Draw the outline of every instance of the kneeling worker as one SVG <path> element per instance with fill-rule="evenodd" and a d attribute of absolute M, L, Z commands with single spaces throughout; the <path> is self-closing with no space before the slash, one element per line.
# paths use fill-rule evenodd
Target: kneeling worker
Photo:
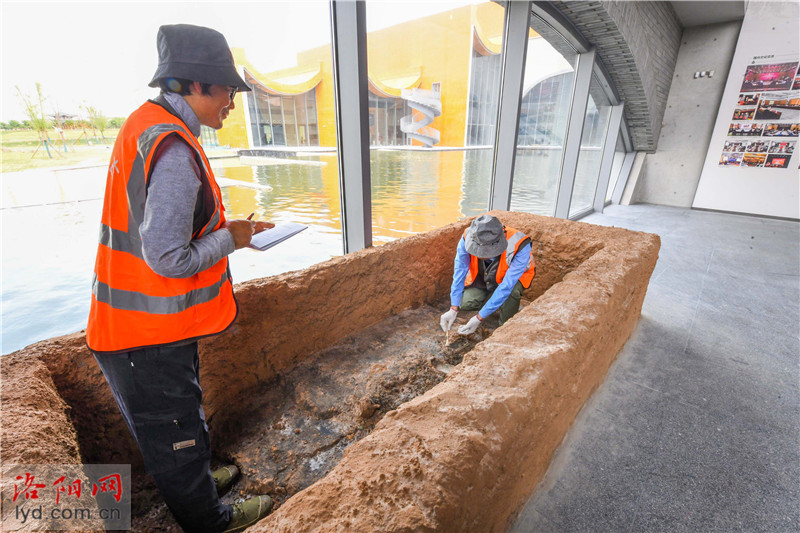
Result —
<path fill-rule="evenodd" d="M 468 311 L 480 309 L 478 313 L 458 329 L 459 334 L 468 335 L 474 332 L 483 320 L 500 308 L 500 326 L 518 311 L 523 290 L 529 287 L 535 273 L 535 262 L 532 254 L 531 239 L 522 232 L 506 227 L 495 217 L 488 215 L 481 215 L 474 220 L 458 243 L 454 266 L 453 282 L 451 288 L 451 309 L 441 316 L 440 325 L 445 332 L 449 331 L 456 319 L 459 309 Z"/>

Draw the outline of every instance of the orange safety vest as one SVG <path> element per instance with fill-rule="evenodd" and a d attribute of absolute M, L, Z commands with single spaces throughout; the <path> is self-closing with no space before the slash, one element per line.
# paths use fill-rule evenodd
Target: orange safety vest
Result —
<path fill-rule="evenodd" d="M 530 243 L 530 239 L 523 233 L 512 228 L 504 227 L 507 243 L 507 247 L 505 253 L 501 254 L 496 274 L 496 283 L 499 285 L 503 280 L 511 262 L 518 251 L 525 244 Z M 526 289 L 530 287 L 533 278 L 535 274 L 535 261 L 531 250 L 527 268 L 519 280 Z M 465 286 L 471 286 L 479 274 L 479 258 L 475 256 L 470 255 L 470 262 L 469 271 L 465 280 Z M 467 235 L 465 229 L 464 237 Z"/>
<path fill-rule="evenodd" d="M 223 332 L 235 319 L 238 312 L 226 256 L 207 269 L 187 278 L 168 278 L 155 273 L 144 261 L 139 226 L 143 222 L 147 185 L 159 147 L 169 136 L 176 135 L 185 141 L 195 152 L 198 165 L 202 170 L 206 202 L 202 229 L 195 228 L 192 238 L 197 239 L 219 229 L 225 221 L 221 193 L 201 145 L 181 120 L 161 106 L 153 102 L 146 102 L 126 120 L 117 137 L 108 171 L 99 242 L 94 273 L 91 305 L 86 335 L 87 344 L 91 351 L 113 353 L 195 339 Z"/>

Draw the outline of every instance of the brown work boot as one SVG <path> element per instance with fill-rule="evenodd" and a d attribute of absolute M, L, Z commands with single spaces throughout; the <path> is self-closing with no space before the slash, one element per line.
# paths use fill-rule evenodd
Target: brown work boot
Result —
<path fill-rule="evenodd" d="M 223 533 L 233 533 L 242 531 L 255 523 L 270 514 L 274 503 L 268 495 L 263 495 L 254 497 L 233 505 L 233 517 Z"/>
<path fill-rule="evenodd" d="M 233 483 L 236 478 L 239 474 L 239 470 L 237 466 L 233 465 L 227 465 L 212 472 L 212 477 L 214 481 L 218 494 L 223 494 Z"/>

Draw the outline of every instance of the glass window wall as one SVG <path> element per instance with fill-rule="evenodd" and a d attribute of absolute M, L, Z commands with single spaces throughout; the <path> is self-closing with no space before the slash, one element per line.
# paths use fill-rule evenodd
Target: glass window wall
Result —
<path fill-rule="evenodd" d="M 473 48 L 471 61 L 469 94 L 468 99 L 469 105 L 467 127 L 467 146 L 493 146 L 495 140 L 496 124 L 499 100 L 498 93 L 502 63 L 502 56 L 498 54 L 492 54 L 482 47 L 480 51 Z"/>
<path fill-rule="evenodd" d="M 590 86 L 590 91 L 584 123 L 575 179 L 569 213 L 570 218 L 586 210 L 591 209 L 597 185 L 602 158 L 603 147 L 607 132 L 611 109 L 611 101 L 604 91 L 598 79 L 593 74 Z"/>
<path fill-rule="evenodd" d="M 618 136 L 613 159 L 609 184 L 606 194 L 605 201 L 607 202 L 611 201 L 614 189 L 620 177 L 620 174 L 626 154 L 625 144 L 624 142 L 622 128 L 621 128 Z"/>
<path fill-rule="evenodd" d="M 514 175 L 512 188 L 511 209 L 543 215 L 553 215 L 561 170 L 565 140 L 572 97 L 578 54 L 571 45 L 537 17 L 532 16 L 531 27 L 534 31 L 529 38 L 525 69 Z"/>
<path fill-rule="evenodd" d="M 254 76 L 282 82 L 283 89 L 306 93 L 307 115 L 303 112 L 301 97 L 276 102 L 277 115 L 292 113 L 287 141 L 293 137 L 300 146 L 284 151 L 282 155 L 238 156 L 236 150 L 250 149 L 249 94 L 238 93 L 221 130 L 202 128 L 201 139 L 206 147 L 217 144 L 229 150 L 207 149 L 211 166 L 221 188 L 226 219 L 244 219 L 253 212 L 256 220 L 304 222 L 309 228 L 267 254 L 243 249 L 229 256 L 233 279 L 237 282 L 303 269 L 342 253 L 339 188 L 331 75 L 329 0 L 305 0 L 301 2 L 218 3 L 194 2 L 189 13 L 185 3 L 161 2 L 148 17 L 141 18 L 143 4 L 129 2 L 97 3 L 91 5 L 91 16 L 74 3 L 49 3 L 45 17 L 40 3 L 2 3 L 3 43 L 25 43 L 34 34 L 44 53 L 26 46 L 23 53 L 3 53 L 3 76 L 28 89 L 21 66 L 36 65 L 36 71 L 50 76 L 41 80 L 49 97 L 58 96 L 62 112 L 78 112 L 80 101 L 90 102 L 109 117 L 124 117 L 160 91 L 146 85 L 157 66 L 155 47 L 159 25 L 181 21 L 213 28 L 225 35 L 239 73 L 245 66 Z M 2 329 L 0 333 L 3 354 L 51 336 L 66 334 L 85 326 L 90 304 L 86 294 L 97 249 L 97 230 L 103 206 L 102 191 L 108 174 L 106 166 L 90 166 L 59 175 L 44 171 L 34 179 L 3 180 L 4 205 L 3 216 L 3 254 Z M 80 50 L 92 49 L 93 63 L 103 64 L 103 69 L 91 69 L 100 81 L 71 83 L 88 61 L 63 60 L 72 39 L 81 39 Z M 46 248 L 11 229 L 41 222 L 53 232 Z M 90 27 L 113 29 L 114 43 L 95 46 Z M 102 99 L 112 78 L 118 88 L 110 100 Z M 79 95 L 72 106 L 69 88 L 80 85 Z M 58 257 L 58 268 L 52 267 L 52 256 Z M 106 61 L 103 54 L 122 60 Z M 105 137 L 118 133 L 108 128 Z"/>
<path fill-rule="evenodd" d="M 369 91 L 369 116 L 370 146 L 394 146 L 406 144 L 406 137 L 401 128 L 401 118 L 411 113 L 408 103 L 401 98 L 386 97 Z"/>
<path fill-rule="evenodd" d="M 319 141 L 316 107 L 316 95 L 313 89 L 300 94 L 288 95 L 277 94 L 271 91 L 246 69 L 244 69 L 245 80 L 252 89 L 251 93 L 245 96 L 248 102 L 248 110 L 252 141 L 252 147 L 276 146 L 319 146 Z"/>
<path fill-rule="evenodd" d="M 219 147 L 219 142 L 216 131 L 212 128 L 205 126 L 201 125 L 201 144 L 205 147 Z"/>
<path fill-rule="evenodd" d="M 379 244 L 397 238 L 431 229 L 487 210 L 500 83 L 499 78 L 505 10 L 499 3 L 466 1 L 429 2 L 367 1 L 367 29 L 370 123 L 373 242 Z"/>
<path fill-rule="evenodd" d="M 234 278 L 238 281 L 304 268 L 342 253 L 342 238 L 334 103 L 332 83 L 332 60 L 330 44 L 330 8 L 328 0 L 308 0 L 301 3 L 273 2 L 266 4 L 248 4 L 246 17 L 242 11 L 232 19 L 230 32 L 224 30 L 218 13 L 210 13 L 206 25 L 222 30 L 231 46 L 237 68 L 253 91 L 236 93 L 235 106 L 218 135 L 220 145 L 243 149 L 237 158 L 211 159 L 215 174 L 220 181 L 227 219 L 245 218 L 252 212 L 255 219 L 277 222 L 300 222 L 310 227 L 284 244 L 291 253 L 271 254 L 240 252 L 229 257 Z M 276 21 L 265 32 L 264 20 Z"/>

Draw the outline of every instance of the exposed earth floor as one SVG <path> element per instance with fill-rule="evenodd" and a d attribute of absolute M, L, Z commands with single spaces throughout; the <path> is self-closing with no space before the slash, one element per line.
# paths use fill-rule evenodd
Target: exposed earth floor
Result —
<path fill-rule="evenodd" d="M 347 447 L 366 436 L 385 414 L 440 383 L 473 346 L 490 335 L 498 325 L 497 313 L 487 318 L 475 333 L 465 337 L 455 333 L 458 326 L 466 322 L 475 312 L 463 312 L 447 337 L 439 325 L 439 316 L 447 309 L 448 301 L 434 307 L 426 305 L 399 313 L 309 358 L 275 381 L 261 385 L 248 393 L 253 402 L 239 409 L 241 426 L 225 430 L 230 435 L 213 450 L 215 456 L 213 466 L 231 462 L 241 467 L 242 475 L 222 500 L 229 504 L 255 494 L 270 494 L 278 507 L 286 500 L 324 476 L 338 463 Z M 148 477 L 140 473 L 134 476 L 133 531 L 181 531 Z"/>

